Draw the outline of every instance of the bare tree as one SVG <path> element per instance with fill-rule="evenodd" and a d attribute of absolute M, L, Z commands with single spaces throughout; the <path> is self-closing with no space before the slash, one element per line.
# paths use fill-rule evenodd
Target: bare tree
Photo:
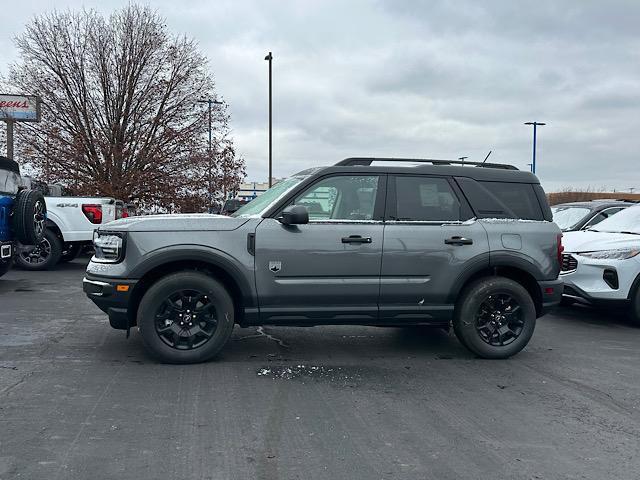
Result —
<path fill-rule="evenodd" d="M 180 199 L 202 195 L 200 202 L 189 201 L 189 209 L 203 210 L 208 198 L 201 186 L 206 185 L 208 159 L 205 153 L 206 113 L 196 101 L 201 98 L 215 98 L 214 82 L 207 68 L 207 62 L 192 39 L 169 35 L 162 17 L 148 7 L 129 5 L 105 18 L 94 11 L 52 13 L 35 18 L 15 40 L 22 60 L 11 67 L 8 84 L 15 90 L 38 95 L 43 99 L 42 123 L 21 124 L 17 132 L 19 160 L 29 164 L 43 179 L 62 183 L 76 193 L 109 195 L 146 204 L 170 205 L 172 209 L 181 210 Z M 232 141 L 227 138 L 229 117 L 225 105 L 216 106 L 213 135 L 224 140 L 235 156 Z M 214 165 L 227 162 L 224 148 L 214 158 Z M 235 159 L 234 174 L 243 171 L 243 159 Z"/>

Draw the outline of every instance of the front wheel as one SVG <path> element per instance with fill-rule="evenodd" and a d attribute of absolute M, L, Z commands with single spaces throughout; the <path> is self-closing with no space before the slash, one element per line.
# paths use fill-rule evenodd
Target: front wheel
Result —
<path fill-rule="evenodd" d="M 521 285 L 513 280 L 502 277 L 487 277 L 475 281 L 465 288 L 456 307 L 453 324 L 456 335 L 462 344 L 474 353 L 483 358 L 494 359 L 503 359 L 515 355 L 527 345 L 534 332 L 536 320 L 536 312 L 534 303 L 528 291 Z"/>
<path fill-rule="evenodd" d="M 62 252 L 62 242 L 52 230 L 46 229 L 44 233 L 44 237 L 36 246 L 32 251 L 21 251 L 16 258 L 16 264 L 22 269 L 34 271 L 47 270 L 51 269 L 57 265 L 60 259 Z"/>
<path fill-rule="evenodd" d="M 232 298 L 222 284 L 204 273 L 186 271 L 169 275 L 151 286 L 142 298 L 137 315 L 137 321 L 144 345 L 156 358 L 165 363 L 183 364 L 207 361 L 219 353 L 230 337 L 234 326 L 234 307 Z"/>

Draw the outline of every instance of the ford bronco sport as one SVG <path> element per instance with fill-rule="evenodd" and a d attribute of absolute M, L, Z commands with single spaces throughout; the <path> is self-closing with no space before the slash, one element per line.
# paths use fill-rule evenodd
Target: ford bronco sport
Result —
<path fill-rule="evenodd" d="M 303 171 L 281 182 L 228 217 L 204 214 L 136 217 L 112 222 L 97 229 L 94 239 L 95 254 L 87 268 L 83 291 L 109 316 L 111 327 L 128 330 L 137 325 L 146 348 L 162 362 L 185 363 L 205 361 L 218 353 L 230 337 L 234 324 L 302 326 L 336 324 L 391 326 L 422 325 L 452 327 L 461 343 L 481 358 L 506 358 L 522 350 L 531 338 L 537 318 L 561 300 L 561 231 L 554 223 L 543 189 L 534 175 L 506 165 L 448 161 L 352 158 L 331 166 Z"/>

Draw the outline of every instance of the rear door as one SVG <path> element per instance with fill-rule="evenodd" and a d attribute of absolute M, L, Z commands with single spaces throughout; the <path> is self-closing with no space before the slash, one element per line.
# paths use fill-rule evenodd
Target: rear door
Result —
<path fill-rule="evenodd" d="M 285 226 L 275 218 L 265 218 L 256 228 L 255 249 L 255 274 L 262 321 L 274 323 L 369 323 L 377 321 L 381 258 L 384 226 L 382 221 L 385 181 L 386 175 L 360 174 L 334 174 L 319 179 L 299 194 L 289 204 L 303 205 L 308 209 L 310 220 L 308 224 Z"/>
<path fill-rule="evenodd" d="M 471 220 L 474 215 L 455 182 L 445 177 L 421 175 L 389 175 L 385 220 L 384 244 L 381 274 L 380 301 L 380 319 L 387 322 L 418 321 L 428 322 L 450 317 L 453 307 L 451 293 L 456 282 L 469 268 L 479 268 L 489 265 L 489 249 L 486 231 L 478 222 Z"/>

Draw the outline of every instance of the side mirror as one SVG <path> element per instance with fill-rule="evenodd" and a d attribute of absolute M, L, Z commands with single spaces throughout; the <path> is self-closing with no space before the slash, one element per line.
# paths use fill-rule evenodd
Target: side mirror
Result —
<path fill-rule="evenodd" d="M 309 215 L 307 210 L 305 206 L 299 205 L 291 205 L 283 210 L 281 215 L 278 219 L 282 224 L 287 225 L 292 225 L 307 224 L 309 221 Z"/>

